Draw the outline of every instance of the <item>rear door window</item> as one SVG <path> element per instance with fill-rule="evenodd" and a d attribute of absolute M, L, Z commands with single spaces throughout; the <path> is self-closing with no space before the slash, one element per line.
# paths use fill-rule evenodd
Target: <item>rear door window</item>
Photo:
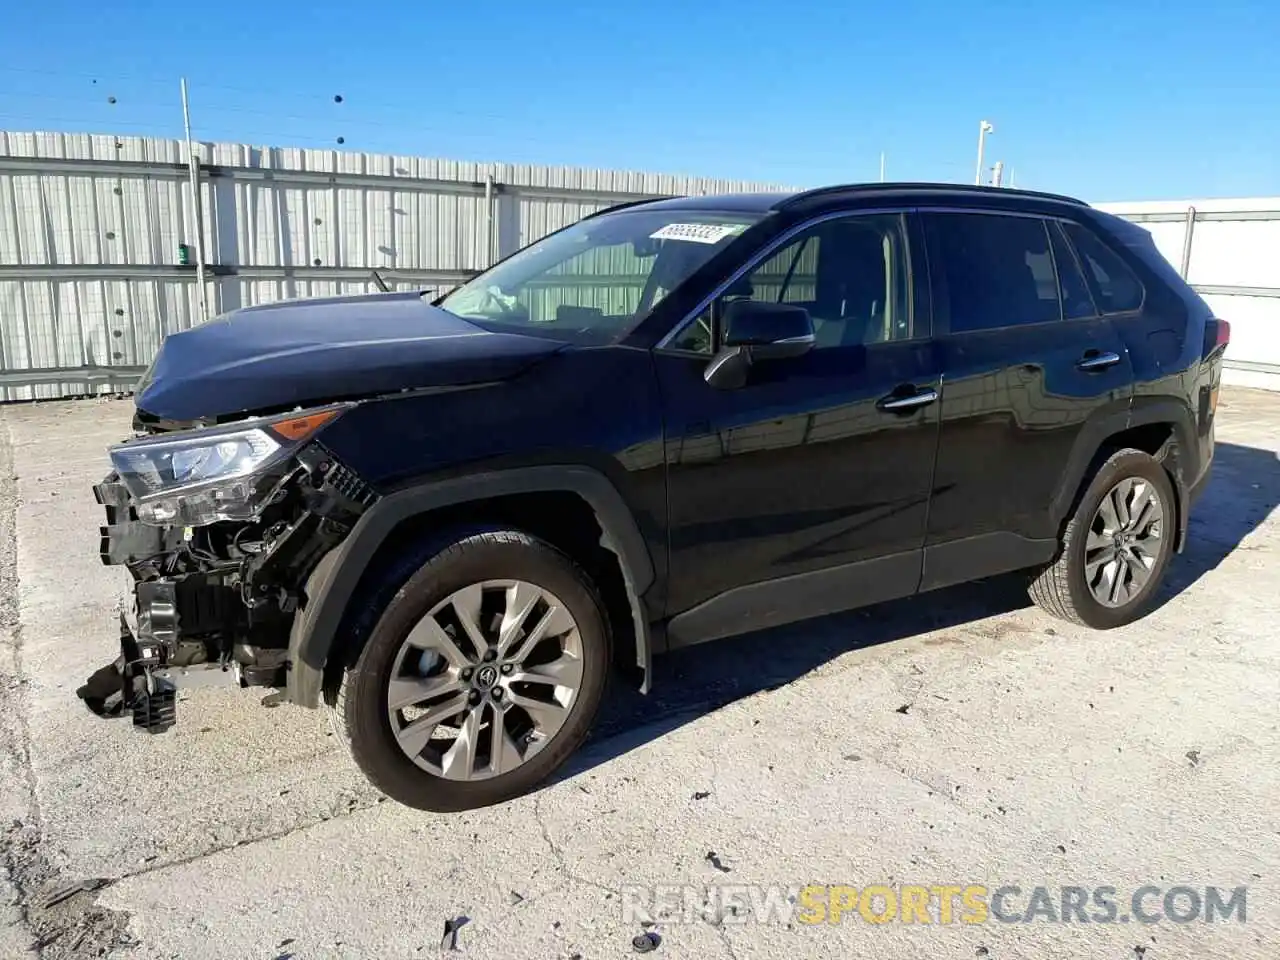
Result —
<path fill-rule="evenodd" d="M 939 212 L 927 217 L 935 262 L 940 265 L 947 294 L 951 333 L 960 333 L 1055 321 L 1062 316 L 1047 223 L 1039 218 L 986 213 Z"/>
<path fill-rule="evenodd" d="M 1063 309 L 1064 319 L 1082 319 L 1096 316 L 1098 312 L 1076 257 L 1061 230 L 1061 224 L 1051 223 L 1049 227 L 1050 235 Z"/>
<path fill-rule="evenodd" d="M 1124 261 L 1090 230 L 1078 224 L 1068 223 L 1063 226 L 1079 256 L 1095 300 L 1103 313 L 1118 313 L 1140 310 L 1144 299 L 1144 291 L 1140 281 Z"/>

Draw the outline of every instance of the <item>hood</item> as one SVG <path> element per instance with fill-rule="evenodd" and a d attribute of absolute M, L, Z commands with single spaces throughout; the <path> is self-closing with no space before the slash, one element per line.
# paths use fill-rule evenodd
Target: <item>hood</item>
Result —
<path fill-rule="evenodd" d="M 491 332 L 427 303 L 417 292 L 288 301 L 236 310 L 190 330 L 168 336 L 137 390 L 137 408 L 161 420 L 188 421 L 423 388 L 478 383 L 508 378 L 564 346 L 563 342 L 532 336 Z"/>

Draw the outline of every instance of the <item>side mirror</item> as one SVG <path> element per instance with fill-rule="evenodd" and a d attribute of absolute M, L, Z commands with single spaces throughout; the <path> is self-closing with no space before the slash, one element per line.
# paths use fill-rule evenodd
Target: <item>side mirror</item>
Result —
<path fill-rule="evenodd" d="M 813 324 L 807 310 L 798 306 L 743 299 L 730 302 L 723 312 L 724 348 L 746 347 L 752 361 L 784 359 L 802 356 L 814 347 L 815 339 Z"/>
<path fill-rule="evenodd" d="M 744 299 L 730 302 L 725 308 L 722 319 L 725 331 L 723 346 L 704 371 L 704 381 L 718 389 L 738 389 L 745 385 L 751 364 L 756 361 L 788 359 L 802 356 L 814 347 L 815 337 L 812 321 L 806 309 L 792 305 L 769 303 Z"/>

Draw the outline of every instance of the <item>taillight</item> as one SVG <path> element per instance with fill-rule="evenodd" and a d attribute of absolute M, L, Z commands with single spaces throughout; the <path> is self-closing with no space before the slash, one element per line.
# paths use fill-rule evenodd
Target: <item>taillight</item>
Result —
<path fill-rule="evenodd" d="M 1218 318 L 1210 318 L 1206 324 L 1204 342 L 1204 354 L 1205 358 L 1216 352 L 1222 352 L 1229 345 L 1231 333 L 1231 327 L 1229 322 Z"/>
<path fill-rule="evenodd" d="M 1230 322 L 1217 318 L 1211 318 L 1206 325 L 1205 340 L 1205 358 L 1216 356 L 1221 358 L 1230 342 L 1231 329 Z M 1220 385 L 1216 383 L 1209 389 L 1208 406 L 1208 413 L 1210 417 L 1215 416 L 1219 401 Z"/>

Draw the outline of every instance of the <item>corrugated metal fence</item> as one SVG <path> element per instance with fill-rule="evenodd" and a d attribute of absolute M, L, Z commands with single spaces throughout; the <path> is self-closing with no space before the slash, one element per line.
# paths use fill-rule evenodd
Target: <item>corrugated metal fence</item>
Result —
<path fill-rule="evenodd" d="M 1280 254 L 1280 197 L 1096 204 L 1101 208 L 1149 229 L 1161 253 L 1204 298 L 1217 314 L 1232 323 L 1232 339 L 1225 358 L 1225 381 L 1242 385 L 1280 389 Z"/>
<path fill-rule="evenodd" d="M 295 148 L 264 148 L 235 144 L 196 144 L 198 188 L 193 192 L 185 144 L 181 141 L 109 136 L 0 132 L 0 401 L 62 396 L 128 388 L 153 356 L 164 336 L 228 309 L 286 298 L 372 291 L 374 268 L 394 287 L 451 287 L 506 254 L 599 208 L 634 199 L 668 195 L 788 189 L 775 185 L 640 173 L 461 162 Z M 1149 228 L 1163 253 L 1234 327 L 1227 361 L 1234 381 L 1280 388 L 1280 198 L 1098 205 Z M 207 263 L 204 284 L 197 283 L 197 259 Z M 190 264 L 180 263 L 183 244 L 190 250 Z"/>
<path fill-rule="evenodd" d="M 278 299 L 373 291 L 373 268 L 393 287 L 451 287 L 506 254 L 595 210 L 629 200 L 656 196 L 787 189 L 776 185 L 641 173 L 460 162 L 336 151 L 197 143 L 198 186 L 193 195 L 185 145 L 182 141 L 108 136 L 0 132 L 0 401 L 52 397 L 128 388 L 149 362 L 164 336 L 199 322 L 202 299 L 207 315 Z M 206 264 L 203 291 L 196 276 L 201 243 Z M 182 245 L 189 249 L 190 264 L 180 264 Z"/>

